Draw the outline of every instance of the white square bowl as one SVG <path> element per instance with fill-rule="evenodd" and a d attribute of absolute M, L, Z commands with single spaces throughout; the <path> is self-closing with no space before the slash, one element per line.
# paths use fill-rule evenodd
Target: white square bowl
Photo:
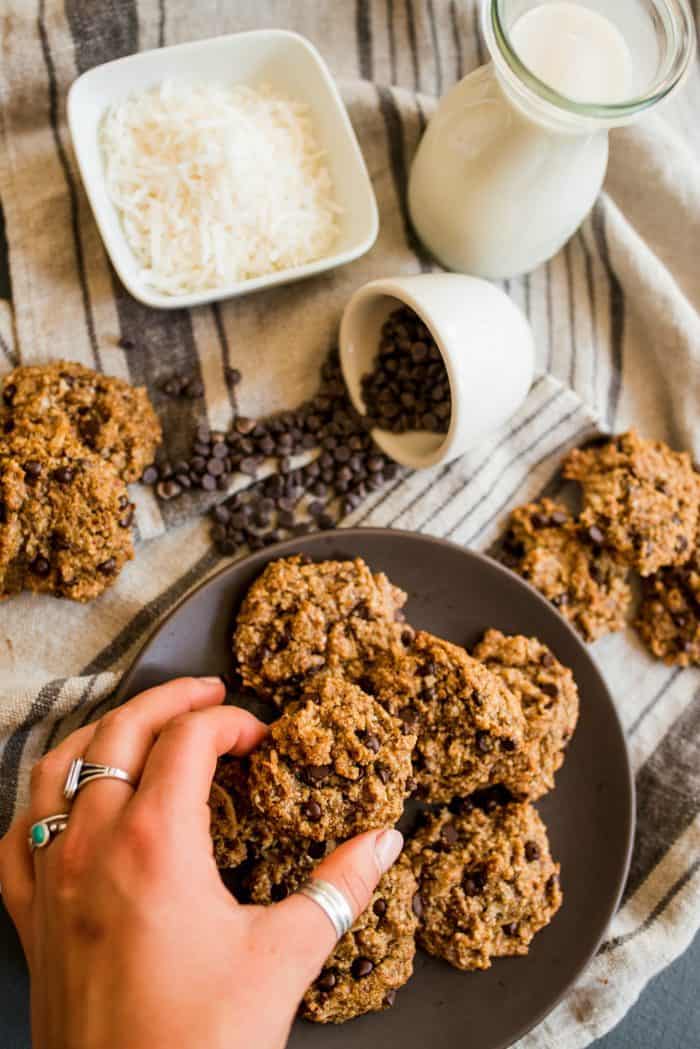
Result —
<path fill-rule="evenodd" d="M 283 30 L 262 30 L 229 35 L 140 53 L 98 66 L 80 76 L 72 85 L 68 97 L 68 122 L 83 182 L 107 252 L 123 284 L 136 299 L 149 306 L 168 309 L 194 306 L 302 279 L 353 261 L 371 248 L 378 233 L 378 215 L 376 201 L 359 144 L 330 71 L 316 48 L 301 35 Z M 119 214 L 108 194 L 99 139 L 99 127 L 107 108 L 135 91 L 147 89 L 168 78 L 242 83 L 255 87 L 264 83 L 309 106 L 320 147 L 325 151 L 337 203 L 341 208 L 338 237 L 332 254 L 306 264 L 195 293 L 168 296 L 150 287 L 140 276 L 141 267 L 127 243 Z"/>

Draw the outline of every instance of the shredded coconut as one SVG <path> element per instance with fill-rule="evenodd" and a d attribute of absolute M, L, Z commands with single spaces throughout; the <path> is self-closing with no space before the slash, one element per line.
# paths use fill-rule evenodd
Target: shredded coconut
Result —
<path fill-rule="evenodd" d="M 140 277 L 153 288 L 172 295 L 205 290 L 304 264 L 328 254 L 338 234 L 337 217 L 341 210 L 334 201 L 332 180 L 315 136 L 308 106 L 276 93 L 271 88 L 169 80 L 150 90 L 135 94 L 108 110 L 100 130 L 108 191 L 121 216 L 127 242 L 143 269 Z"/>

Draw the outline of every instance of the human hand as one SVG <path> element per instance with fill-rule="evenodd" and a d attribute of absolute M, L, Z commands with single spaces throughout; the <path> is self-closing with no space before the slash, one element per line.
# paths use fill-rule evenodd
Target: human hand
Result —
<path fill-rule="evenodd" d="M 17 927 L 30 970 L 33 1049 L 202 1049 L 281 1049 L 300 1000 L 334 946 L 336 937 L 329 919 L 316 903 L 299 893 L 267 908 L 238 905 L 222 884 L 213 860 L 207 799 L 217 759 L 223 753 L 248 754 L 265 736 L 267 727 L 242 709 L 221 706 L 225 691 L 219 679 L 180 679 L 146 692 L 68 737 L 37 764 L 32 775 L 30 806 L 0 842 L 0 882 L 6 906 Z M 357 916 L 367 905 L 379 877 L 395 861 L 403 843 L 398 831 L 370 831 L 342 845 L 318 867 L 317 875 L 341 888 Z M 126 769 L 138 787 L 110 778 L 86 784 L 74 800 L 67 828 L 45 847 L 31 854 L 26 841 L 31 823 L 66 810 L 62 792 L 70 761 L 77 757 Z"/>

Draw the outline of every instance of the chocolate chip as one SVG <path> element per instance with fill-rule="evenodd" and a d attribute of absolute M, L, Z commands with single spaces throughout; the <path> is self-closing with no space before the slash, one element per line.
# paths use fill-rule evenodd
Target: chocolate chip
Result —
<path fill-rule="evenodd" d="M 526 858 L 528 862 L 533 862 L 540 858 L 540 849 L 538 844 L 533 841 L 526 841 L 524 849 Z"/>
<path fill-rule="evenodd" d="M 457 830 L 453 823 L 449 822 L 442 827 L 440 834 L 442 842 L 446 845 L 450 847 L 457 843 L 459 835 Z"/>
<path fill-rule="evenodd" d="M 142 483 L 149 485 L 155 484 L 159 478 L 159 473 L 157 468 L 155 465 L 151 465 L 146 467 L 142 474 L 141 479 Z"/>
<path fill-rule="evenodd" d="M 541 666 L 548 668 L 552 667 L 555 663 L 555 658 L 550 652 L 546 651 L 542 655 L 540 660 Z"/>
<path fill-rule="evenodd" d="M 552 895 L 555 891 L 559 884 L 559 879 L 557 874 L 552 874 L 545 885 L 545 890 L 548 895 Z"/>
<path fill-rule="evenodd" d="M 256 476 L 260 465 L 257 459 L 250 457 L 244 457 L 239 464 L 239 468 L 242 473 L 252 476 Z"/>
<path fill-rule="evenodd" d="M 515 741 L 509 738 L 502 738 L 500 741 L 500 745 L 502 750 L 507 753 L 513 753 L 516 749 L 516 745 Z"/>
<path fill-rule="evenodd" d="M 599 527 L 594 525 L 589 528 L 587 534 L 592 543 L 599 546 L 603 544 L 605 538 L 603 533 Z"/>
<path fill-rule="evenodd" d="M 689 546 L 688 540 L 685 536 L 681 535 L 677 537 L 675 545 L 676 552 L 681 553 L 687 550 Z"/>
<path fill-rule="evenodd" d="M 316 983 L 317 989 L 323 992 L 330 992 L 336 986 L 337 980 L 335 973 L 331 970 L 326 970 L 317 978 Z"/>
<path fill-rule="evenodd" d="M 398 715 L 404 726 L 404 732 L 412 732 L 416 727 L 418 723 L 418 714 L 412 707 L 406 706 L 400 710 Z"/>
<path fill-rule="evenodd" d="M 216 478 L 222 475 L 225 471 L 225 466 L 221 459 L 212 457 L 207 463 L 206 471 L 209 475 Z"/>
<path fill-rule="evenodd" d="M 242 378 L 242 374 L 237 368 L 226 366 L 225 371 L 225 375 L 230 384 L 236 385 L 240 382 Z"/>
<path fill-rule="evenodd" d="M 272 884 L 270 891 L 270 897 L 273 902 L 280 902 L 288 896 L 288 888 L 283 884 Z"/>
<path fill-rule="evenodd" d="M 556 510 L 551 513 L 550 518 L 551 523 L 555 525 L 561 525 L 565 524 L 568 520 L 568 515 L 565 511 Z"/>
<path fill-rule="evenodd" d="M 304 771 L 307 781 L 312 785 L 318 785 L 328 778 L 332 770 L 332 765 L 311 765 L 306 767 Z M 316 802 L 311 802 L 310 805 L 316 805 Z M 320 809 L 319 816 L 320 818 Z"/>
<path fill-rule="evenodd" d="M 381 918 L 386 914 L 388 907 L 386 900 L 382 898 L 378 898 L 375 902 L 373 906 L 373 911 L 376 916 Z"/>
<path fill-rule="evenodd" d="M 109 575 L 113 574 L 117 566 L 116 558 L 111 557 L 97 565 L 97 570 L 104 575 Z"/>
<path fill-rule="evenodd" d="M 118 523 L 121 528 L 126 528 L 130 527 L 133 521 L 135 509 L 135 507 L 132 503 L 122 518 L 120 518 Z"/>
<path fill-rule="evenodd" d="M 493 740 L 489 732 L 482 730 L 476 732 L 475 741 L 475 746 L 477 751 L 481 754 L 486 754 L 491 752 L 493 748 Z"/>
<path fill-rule="evenodd" d="M 518 933 L 518 922 L 512 922 L 503 925 L 502 928 L 504 934 L 510 937 L 515 937 Z"/>
<path fill-rule="evenodd" d="M 181 494 L 182 489 L 179 484 L 172 480 L 168 480 L 159 482 L 156 487 L 156 492 L 159 497 L 166 501 L 172 499 Z"/>
<path fill-rule="evenodd" d="M 546 695 L 555 698 L 559 696 L 559 688 L 554 682 L 539 682 L 539 690 Z"/>
<path fill-rule="evenodd" d="M 390 770 L 385 766 L 378 763 L 375 767 L 376 774 L 384 785 L 386 785 L 392 779 Z"/>
<path fill-rule="evenodd" d="M 313 859 L 319 860 L 325 857 L 327 847 L 325 842 L 312 842 L 307 845 L 307 854 Z"/>
<path fill-rule="evenodd" d="M 23 464 L 23 468 L 26 478 L 31 481 L 37 480 L 43 471 L 42 463 L 36 460 L 29 460 Z"/>
<path fill-rule="evenodd" d="M 11 406 L 15 398 L 17 392 L 17 388 L 15 384 L 10 383 L 5 386 L 3 392 L 3 401 L 7 406 Z"/>
<path fill-rule="evenodd" d="M 74 478 L 75 472 L 70 466 L 64 466 L 56 469 L 53 473 L 53 478 L 59 483 L 63 485 L 70 484 Z"/>
<path fill-rule="evenodd" d="M 127 351 L 135 349 L 136 344 L 134 340 L 128 337 L 122 336 L 118 341 L 118 346 L 122 349 Z"/>
<path fill-rule="evenodd" d="M 30 566 L 32 573 L 40 577 L 47 577 L 50 573 L 50 563 L 45 557 L 38 555 L 33 561 Z"/>
<path fill-rule="evenodd" d="M 322 817 L 322 809 L 318 802 L 312 800 L 304 804 L 302 808 L 302 815 L 308 820 L 313 823 L 316 823 L 320 821 Z"/>
<path fill-rule="evenodd" d="M 364 978 L 370 975 L 374 968 L 374 964 L 370 959 L 363 957 L 359 957 L 353 961 L 351 968 L 352 976 L 356 979 Z"/>
<path fill-rule="evenodd" d="M 364 743 L 367 748 L 373 753 L 378 753 L 381 747 L 380 739 L 374 734 L 370 734 L 365 738 Z"/>
<path fill-rule="evenodd" d="M 256 421 L 250 418 L 242 416 L 239 416 L 235 421 L 234 426 L 237 433 L 243 436 L 250 434 L 255 429 Z"/>
<path fill-rule="evenodd" d="M 481 894 L 486 884 L 486 872 L 484 868 L 477 868 L 464 874 L 462 882 L 462 888 L 465 895 L 469 897 L 477 896 Z"/>
<path fill-rule="evenodd" d="M 390 1008 L 394 1006 L 396 1000 L 397 992 L 395 989 L 389 989 L 384 997 L 383 1001 L 384 1007 Z"/>

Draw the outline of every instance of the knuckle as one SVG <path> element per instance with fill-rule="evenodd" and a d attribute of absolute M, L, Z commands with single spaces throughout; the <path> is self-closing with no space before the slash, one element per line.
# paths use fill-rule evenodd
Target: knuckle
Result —
<path fill-rule="evenodd" d="M 83 881 L 87 870 L 88 860 L 84 842 L 68 828 L 61 834 L 60 843 L 50 846 L 56 849 L 56 854 L 53 858 L 52 870 L 54 889 L 57 898 L 64 902 L 70 902 L 80 894 Z"/>
<path fill-rule="evenodd" d="M 30 775 L 30 786 L 32 791 L 39 789 L 65 772 L 63 764 L 54 751 L 50 751 L 33 766 Z"/>
<path fill-rule="evenodd" d="M 167 723 L 165 731 L 175 734 L 179 734 L 191 736 L 197 732 L 198 721 L 195 715 L 188 713 L 183 713 L 175 716 Z"/>
<path fill-rule="evenodd" d="M 97 726 L 96 733 L 101 735 L 107 731 L 120 731 L 133 724 L 134 717 L 133 712 L 128 709 L 128 705 L 124 705 L 116 708 L 110 711 L 101 718 Z"/>
<path fill-rule="evenodd" d="M 361 870 L 351 869 L 341 874 L 339 887 L 349 900 L 356 918 L 366 908 L 372 896 L 373 886 Z"/>
<path fill-rule="evenodd" d="M 148 855 L 156 849 L 157 844 L 162 838 L 162 822 L 155 813 L 151 812 L 146 806 L 134 808 L 123 820 L 121 838 L 123 845 L 131 851 L 140 855 Z"/>

